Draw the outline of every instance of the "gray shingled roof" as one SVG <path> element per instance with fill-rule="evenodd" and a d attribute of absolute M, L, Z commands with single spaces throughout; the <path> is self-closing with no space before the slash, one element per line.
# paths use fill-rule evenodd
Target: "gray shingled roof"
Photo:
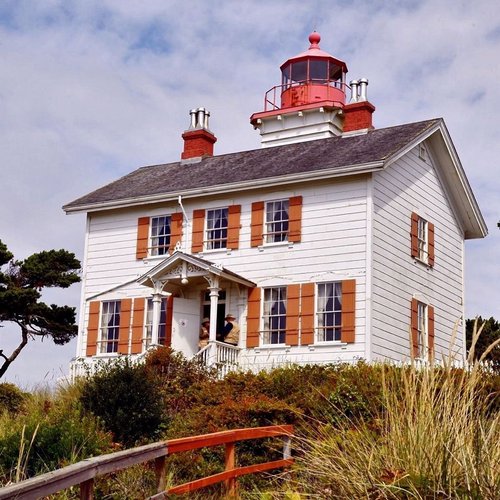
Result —
<path fill-rule="evenodd" d="M 64 210 L 76 210 L 80 207 L 155 195 L 171 195 L 192 189 L 206 188 L 256 180 L 352 166 L 384 161 L 413 141 L 424 132 L 438 123 L 439 119 L 430 120 L 386 128 L 372 130 L 365 134 L 315 140 L 268 148 L 240 152 L 205 158 L 197 163 L 183 163 L 179 162 L 143 167 L 64 206 Z"/>

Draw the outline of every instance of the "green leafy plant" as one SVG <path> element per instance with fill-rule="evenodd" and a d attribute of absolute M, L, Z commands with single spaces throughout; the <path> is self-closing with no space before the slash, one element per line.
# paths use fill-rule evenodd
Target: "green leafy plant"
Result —
<path fill-rule="evenodd" d="M 107 430 L 113 434 L 115 441 L 128 447 L 155 439 L 160 435 L 164 421 L 164 407 L 158 379 L 145 364 L 133 364 L 126 358 L 122 358 L 113 363 L 106 364 L 92 377 L 85 379 L 80 397 L 80 401 L 84 409 L 96 416 L 101 420 Z"/>

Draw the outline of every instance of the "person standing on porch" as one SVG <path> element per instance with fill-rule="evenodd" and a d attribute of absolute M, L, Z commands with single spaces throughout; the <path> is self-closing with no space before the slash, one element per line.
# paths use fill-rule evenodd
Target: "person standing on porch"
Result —
<path fill-rule="evenodd" d="M 209 341 L 209 333 L 210 319 L 208 318 L 203 318 L 201 325 L 201 327 L 199 337 L 199 341 L 198 345 L 200 350 L 207 346 Z"/>
<path fill-rule="evenodd" d="M 227 314 L 225 318 L 226 324 L 223 330 L 223 334 L 224 342 L 232 345 L 237 346 L 239 341 L 239 336 L 240 328 L 237 322 L 235 317 L 231 314 Z"/>

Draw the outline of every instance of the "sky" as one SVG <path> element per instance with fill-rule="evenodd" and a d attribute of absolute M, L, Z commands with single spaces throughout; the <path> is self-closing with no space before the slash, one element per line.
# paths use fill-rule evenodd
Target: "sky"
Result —
<path fill-rule="evenodd" d="M 83 258 L 85 215 L 65 215 L 61 206 L 141 166 L 178 161 L 182 148 L 181 134 L 189 125 L 189 110 L 203 105 L 211 112 L 210 127 L 218 138 L 215 154 L 260 148 L 260 136 L 249 124 L 250 115 L 263 109 L 264 92 L 280 82 L 279 66 L 288 58 L 308 48 L 308 34 L 315 28 L 321 35 L 321 48 L 347 63 L 349 79 L 369 78 L 368 98 L 376 107 L 374 124 L 377 128 L 439 117 L 445 120 L 490 232 L 486 239 L 466 242 L 466 316 L 500 317 L 500 231 L 496 225 L 500 218 L 500 128 L 497 121 L 500 110 L 500 9 L 496 0 L 387 0 L 265 0 L 36 0 L 0 0 L 0 149 L 1 193 L 0 238 L 19 260 L 43 249 L 64 248 Z M 76 350 L 75 340 L 63 347 L 39 340 L 29 344 L 9 369 L 5 378 L 26 388 L 52 383 L 65 375 Z M 80 290 L 77 284 L 64 292 L 50 291 L 45 300 L 78 307 Z M 19 331 L 10 324 L 0 329 L 0 349 L 10 352 L 20 340 Z"/>

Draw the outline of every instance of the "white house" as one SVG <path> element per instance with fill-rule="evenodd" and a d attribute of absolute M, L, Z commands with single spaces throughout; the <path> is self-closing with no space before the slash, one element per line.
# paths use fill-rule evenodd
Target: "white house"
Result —
<path fill-rule="evenodd" d="M 209 128 L 209 114 L 203 107 L 191 111 L 191 125 L 183 135 L 184 150 L 180 161 L 142 168 L 64 206 L 66 213 L 87 213 L 81 311 L 77 352 L 74 364 L 123 355 L 141 356 L 151 345 L 167 344 L 189 356 L 201 356 L 206 363 L 257 369 L 287 363 L 323 363 L 339 361 L 442 357 L 449 352 L 454 326 L 464 316 L 464 240 L 486 236 L 486 226 L 442 118 L 381 129 L 372 128 L 373 105 L 367 99 L 367 79 L 346 83 L 347 65 L 319 48 L 320 36 L 313 32 L 309 49 L 281 65 L 282 83 L 266 93 L 266 108 L 250 118 L 262 137 L 262 149 L 212 156 L 216 139 Z M 215 340 L 228 312 L 234 313 L 241 328 L 238 348 Z M 210 317 L 210 345 L 197 352 L 201 318 Z M 453 347 L 460 357 L 464 352 L 464 326 L 459 322 L 459 344 Z"/>

